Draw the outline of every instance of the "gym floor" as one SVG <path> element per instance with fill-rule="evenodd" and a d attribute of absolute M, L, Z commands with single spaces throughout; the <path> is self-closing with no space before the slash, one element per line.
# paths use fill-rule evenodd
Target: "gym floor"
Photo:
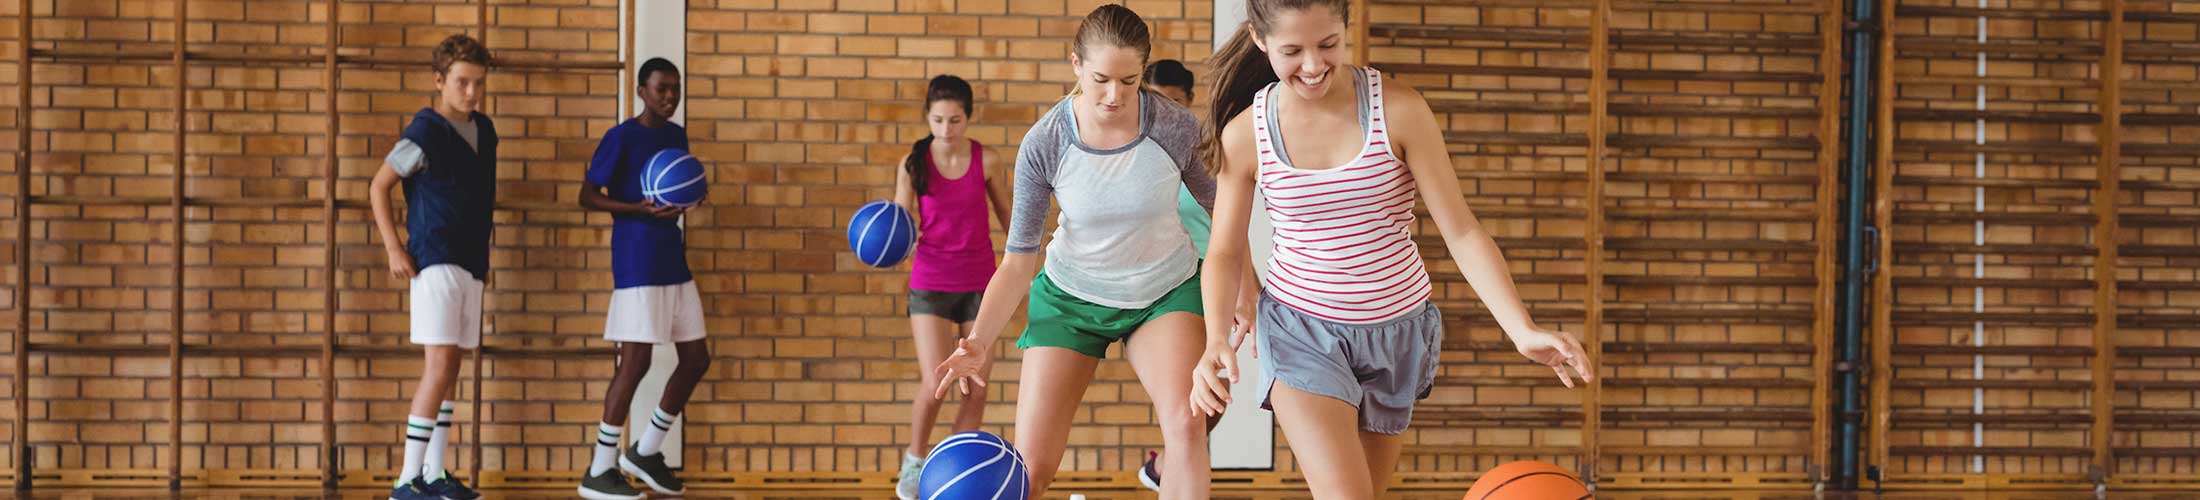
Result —
<path fill-rule="evenodd" d="M 1654 492 L 1601 492 L 1596 497 L 1605 500 L 1778 500 L 1801 499 L 1854 500 L 2071 500 L 2092 499 L 2125 500 L 2200 499 L 2200 492 L 2159 492 L 2113 493 L 2099 497 L 2083 491 L 2037 492 L 1912 492 L 1877 495 L 1866 493 L 1853 495 L 1837 494 L 1814 495 L 1808 492 L 1666 491 Z M 342 490 L 331 496 L 315 490 L 239 490 L 174 493 L 166 490 L 98 489 L 42 489 L 32 495 L 0 497 L 46 500 L 135 499 L 276 499 L 339 498 L 347 500 L 373 500 L 384 498 L 387 492 L 375 490 Z M 863 490 L 821 491 L 751 493 L 724 491 L 694 492 L 684 498 L 695 499 L 766 500 L 783 499 L 892 499 L 892 492 Z M 1213 498 L 1217 500 L 1299 500 L 1312 498 L 1304 493 L 1217 491 Z M 483 492 L 500 499 L 569 499 L 574 495 L 568 490 L 501 490 Z M 1156 498 L 1153 493 L 1145 491 L 1113 490 L 1082 493 L 1087 500 L 1143 500 Z M 1403 500 L 1450 500 L 1455 493 L 1434 491 L 1392 492 L 1389 498 Z M 1050 499 L 1069 499 L 1069 493 L 1049 494 Z"/>

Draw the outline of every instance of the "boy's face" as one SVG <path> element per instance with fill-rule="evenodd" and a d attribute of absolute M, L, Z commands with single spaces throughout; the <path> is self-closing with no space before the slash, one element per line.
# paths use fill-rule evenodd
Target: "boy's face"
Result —
<path fill-rule="evenodd" d="M 485 81 L 488 73 L 484 66 L 468 62 L 458 61 L 449 65 L 444 72 L 437 76 L 436 85 L 442 106 L 467 114 L 477 111 L 485 92 Z"/>
<path fill-rule="evenodd" d="M 1192 98 L 1189 91 L 1180 87 L 1165 85 L 1154 85 L 1149 87 L 1159 94 L 1187 108 L 1192 107 Z"/>
<path fill-rule="evenodd" d="M 648 112 L 665 119 L 671 119 L 682 100 L 682 90 L 679 73 L 675 71 L 654 71 L 638 89 L 637 95 L 642 101 Z"/>

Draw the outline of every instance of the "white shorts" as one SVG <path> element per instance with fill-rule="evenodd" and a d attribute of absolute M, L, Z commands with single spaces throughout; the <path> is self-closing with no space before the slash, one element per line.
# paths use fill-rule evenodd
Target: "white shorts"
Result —
<path fill-rule="evenodd" d="M 481 342 L 482 303 L 484 283 L 456 264 L 437 264 L 418 271 L 410 283 L 410 314 L 411 340 L 414 344 L 428 346 L 456 346 L 467 349 L 478 348 Z"/>
<path fill-rule="evenodd" d="M 609 304 L 604 338 L 608 341 L 655 344 L 685 342 L 704 339 L 705 335 L 703 310 L 698 290 L 693 280 L 679 284 L 622 288 L 613 291 Z"/>

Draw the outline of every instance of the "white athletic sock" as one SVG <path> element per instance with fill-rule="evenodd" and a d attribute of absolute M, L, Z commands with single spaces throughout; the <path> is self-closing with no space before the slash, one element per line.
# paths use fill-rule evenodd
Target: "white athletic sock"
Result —
<path fill-rule="evenodd" d="M 451 401 L 442 401 L 436 420 L 436 427 L 428 444 L 427 453 L 424 458 L 422 473 L 425 481 L 431 482 L 442 479 L 446 471 L 445 462 L 447 448 L 451 431 L 455 404 Z"/>
<path fill-rule="evenodd" d="M 405 432 L 406 441 L 403 466 L 400 470 L 400 484 L 406 484 L 418 478 L 422 469 L 421 465 L 435 427 L 435 419 L 417 416 L 408 416 Z"/>
<path fill-rule="evenodd" d="M 608 423 L 599 423 L 599 432 L 596 438 L 593 457 L 588 472 L 588 476 L 593 477 L 600 475 L 613 468 L 618 452 L 621 439 L 621 427 Z"/>
<path fill-rule="evenodd" d="M 661 452 L 661 445 L 676 420 L 679 416 L 667 414 L 662 408 L 654 410 L 648 427 L 644 428 L 636 449 L 638 455 L 646 456 L 655 455 Z"/>

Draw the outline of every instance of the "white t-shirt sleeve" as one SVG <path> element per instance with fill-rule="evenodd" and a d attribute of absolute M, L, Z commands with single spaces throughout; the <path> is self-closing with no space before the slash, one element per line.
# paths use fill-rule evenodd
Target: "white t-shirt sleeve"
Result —
<path fill-rule="evenodd" d="M 408 139 L 401 139 L 392 149 L 385 159 L 386 161 L 400 177 L 408 177 L 426 166 L 424 152 L 419 146 Z"/>

